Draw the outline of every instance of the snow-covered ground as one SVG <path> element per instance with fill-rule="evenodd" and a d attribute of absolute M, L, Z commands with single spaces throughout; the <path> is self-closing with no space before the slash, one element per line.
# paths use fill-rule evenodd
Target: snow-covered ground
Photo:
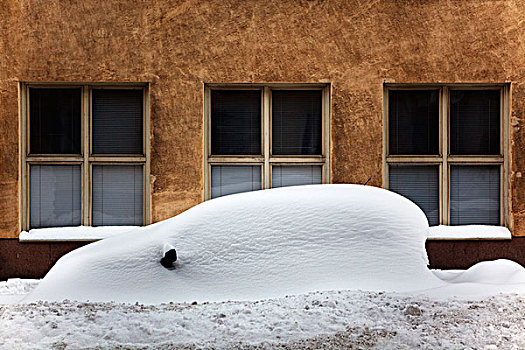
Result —
<path fill-rule="evenodd" d="M 44 302 L 0 306 L 0 349 L 97 349 L 238 348 L 335 349 L 484 349 L 525 349 L 525 296 L 514 294 L 499 295 L 487 298 L 441 299 L 409 294 L 358 291 L 325 291 L 251 302 L 187 303 L 172 303 L 153 305 L 62 301 L 57 303 Z"/>
<path fill-rule="evenodd" d="M 424 245 L 429 229 L 426 217 L 416 205 L 401 196 L 378 188 L 353 185 L 324 185 L 284 188 L 227 196 L 203 203 L 172 219 L 111 237 L 78 249 L 62 258 L 41 281 L 11 280 L 0 284 L 0 345 L 4 349 L 90 348 L 294 348 L 463 349 L 524 349 L 525 343 L 525 269 L 515 262 L 504 260 L 480 263 L 465 271 L 430 271 Z M 177 250 L 178 259 L 172 269 L 164 268 L 159 261 L 172 247 Z"/>

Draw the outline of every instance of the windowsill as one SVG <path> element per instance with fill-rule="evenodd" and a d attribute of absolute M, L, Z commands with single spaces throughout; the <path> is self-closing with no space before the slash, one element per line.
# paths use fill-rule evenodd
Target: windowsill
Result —
<path fill-rule="evenodd" d="M 479 225 L 468 225 L 452 226 L 440 225 L 438 226 L 431 226 L 428 235 L 427 240 L 510 240 L 512 236 L 508 228 L 501 226 Z"/>
<path fill-rule="evenodd" d="M 99 240 L 120 234 L 136 230 L 142 228 L 139 226 L 100 226 L 98 227 L 82 226 L 76 227 L 56 227 L 50 228 L 32 229 L 28 232 L 26 231 L 22 231 L 19 236 L 19 242 L 62 242 L 85 241 L 94 241 Z"/>

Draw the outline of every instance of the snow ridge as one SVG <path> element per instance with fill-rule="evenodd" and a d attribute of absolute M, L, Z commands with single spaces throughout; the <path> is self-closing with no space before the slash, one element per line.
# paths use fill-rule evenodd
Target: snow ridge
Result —
<path fill-rule="evenodd" d="M 360 348 L 383 349 L 418 348 L 427 349 L 493 349 L 524 349 L 525 345 L 523 311 L 525 307 L 525 297 L 516 295 L 502 295 L 481 300 L 464 300 L 456 299 L 436 300 L 421 296 L 410 296 L 405 294 L 357 291 L 328 291 L 253 302 L 230 302 L 195 304 L 190 303 L 154 305 L 74 302 L 66 301 L 62 303 L 40 302 L 32 304 L 10 305 L 1 307 L 0 347 L 7 349 L 88 348 L 112 348 L 123 347 L 127 349 L 156 348 L 214 348 L 219 349 L 234 348 L 339 349 Z"/>

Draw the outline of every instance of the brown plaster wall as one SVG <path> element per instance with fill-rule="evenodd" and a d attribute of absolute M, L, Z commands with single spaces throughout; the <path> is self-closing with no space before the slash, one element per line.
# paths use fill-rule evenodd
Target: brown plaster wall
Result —
<path fill-rule="evenodd" d="M 152 220 L 157 221 L 172 216 L 200 202 L 203 196 L 203 83 L 252 82 L 330 82 L 332 86 L 332 179 L 334 183 L 364 183 L 370 178 L 369 184 L 381 186 L 383 82 L 512 82 L 511 138 L 512 148 L 511 170 L 512 222 L 514 234 L 525 234 L 525 134 L 524 129 L 525 93 L 525 3 L 519 0 L 437 1 L 280 0 L 276 1 L 242 0 L 188 1 L 4 0 L 0 2 L 0 149 L 0 237 L 16 237 L 19 231 L 19 192 L 18 82 L 149 82 L 151 102 L 151 144 Z"/>

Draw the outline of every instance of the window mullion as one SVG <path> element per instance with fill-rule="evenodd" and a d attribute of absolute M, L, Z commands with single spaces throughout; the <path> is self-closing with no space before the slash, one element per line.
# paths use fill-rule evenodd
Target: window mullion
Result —
<path fill-rule="evenodd" d="M 24 84 L 20 84 L 19 89 L 21 90 L 20 113 L 22 117 L 21 122 L 21 137 L 22 139 L 20 152 L 22 156 L 21 180 L 21 206 L 22 210 L 21 215 L 22 219 L 21 224 L 21 229 L 28 231 L 29 227 L 29 176 L 28 165 L 26 161 L 29 140 L 28 136 L 29 130 L 29 88 Z"/>
<path fill-rule="evenodd" d="M 448 162 L 451 163 L 458 163 L 479 164 L 501 164 L 504 162 L 504 158 L 501 156 L 454 156 L 452 155 L 448 157 Z"/>
<path fill-rule="evenodd" d="M 209 86 L 205 86 L 204 109 L 204 133 L 205 137 L 204 148 L 204 193 L 204 200 L 207 200 L 211 198 L 211 174 L 209 161 L 211 144 L 211 112 L 210 106 L 211 90 Z M 146 136 L 149 137 L 149 134 Z"/>
<path fill-rule="evenodd" d="M 330 86 L 326 86 L 323 90 L 322 101 L 322 133 L 323 147 L 322 154 L 325 159 L 325 163 L 323 169 L 322 179 L 322 183 L 326 184 L 331 183 L 330 174 L 330 148 L 330 107 L 329 109 L 330 101 Z"/>
<path fill-rule="evenodd" d="M 271 127 L 270 110 L 271 100 L 270 102 L 271 89 L 268 87 L 264 87 L 263 94 L 263 109 L 262 113 L 263 117 L 263 150 L 264 156 L 263 179 L 263 189 L 267 189 L 270 188 L 271 179 L 270 176 L 271 171 L 270 166 L 270 133 Z"/>
<path fill-rule="evenodd" d="M 387 156 L 386 158 L 386 162 L 389 163 L 441 163 L 444 159 L 440 156 Z"/>
<path fill-rule="evenodd" d="M 264 157 L 258 156 L 253 157 L 249 156 L 209 156 L 207 162 L 211 164 L 217 164 L 224 163 L 228 164 L 241 163 L 264 163 Z"/>
<path fill-rule="evenodd" d="M 442 170 L 441 197 L 442 208 L 441 213 L 441 224 L 445 225 L 449 225 L 449 180 L 448 157 L 449 152 L 448 150 L 449 120 L 449 89 L 445 86 L 442 91 L 441 108 L 442 134 L 441 141 L 441 148 L 443 161 L 441 169 Z"/>
<path fill-rule="evenodd" d="M 501 201 L 500 205 L 501 219 L 501 224 L 508 227 L 510 223 L 508 221 L 509 215 L 508 209 L 509 203 L 507 199 L 509 198 L 509 179 L 509 153 L 508 148 L 509 136 L 508 132 L 509 112 L 509 87 L 507 84 L 501 91 L 500 118 L 500 130 L 501 134 L 500 139 L 500 152 L 503 157 L 502 173 L 501 180 Z"/>
<path fill-rule="evenodd" d="M 82 118 L 82 137 L 83 143 L 82 147 L 83 157 L 83 165 L 82 188 L 81 192 L 82 200 L 82 206 L 81 210 L 82 214 L 82 225 L 91 226 L 91 200 L 90 171 L 89 161 L 90 149 L 90 136 L 91 132 L 90 128 L 91 112 L 91 106 L 90 91 L 88 86 L 83 86 L 83 96 L 82 103 L 83 101 Z"/>

